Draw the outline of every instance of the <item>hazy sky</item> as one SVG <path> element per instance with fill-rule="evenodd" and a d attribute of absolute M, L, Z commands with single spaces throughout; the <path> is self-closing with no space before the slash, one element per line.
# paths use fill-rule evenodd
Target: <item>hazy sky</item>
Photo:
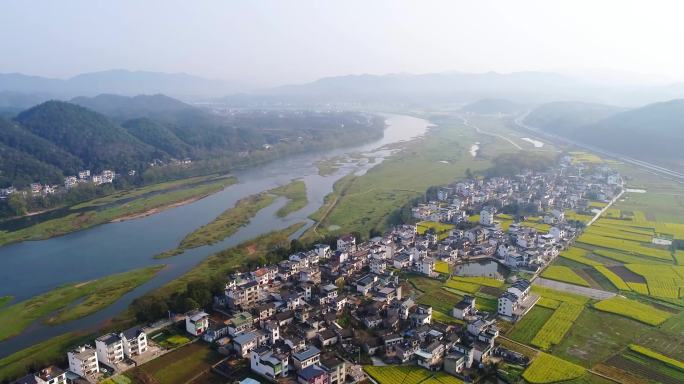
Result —
<path fill-rule="evenodd" d="M 322 76 L 365 73 L 460 71 L 492 71 L 608 69 L 661 75 L 684 80 L 684 52 L 682 48 L 684 1 L 606 1 L 533 1 L 510 0 L 498 1 L 349 1 L 259 1 L 83 0 L 0 0 L 0 72 L 15 72 L 54 77 L 68 77 L 79 73 L 117 68 L 170 72 L 184 72 L 207 77 L 249 82 L 260 86 L 313 80 Z"/>

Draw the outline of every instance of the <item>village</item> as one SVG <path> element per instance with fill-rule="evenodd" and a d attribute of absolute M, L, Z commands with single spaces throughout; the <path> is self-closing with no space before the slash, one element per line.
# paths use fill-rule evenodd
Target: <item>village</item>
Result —
<path fill-rule="evenodd" d="M 601 214 L 591 207 L 589 201 L 613 202 L 622 192 L 622 177 L 607 166 L 589 168 L 566 157 L 548 171 L 525 171 L 511 177 L 493 177 L 461 181 L 438 189 L 435 199 L 413 206 L 411 213 L 416 223 L 397 226 L 380 236 L 363 241 L 352 235 L 339 236 L 335 244 L 318 244 L 306 251 L 295 253 L 276 264 L 227 276 L 224 293 L 214 297 L 212 308 L 201 308 L 150 324 L 100 336 L 91 343 L 68 351 L 68 370 L 52 366 L 16 381 L 16 383 L 95 383 L 116 376 L 181 347 L 161 342 L 162 333 L 186 337 L 189 343 L 202 343 L 225 357 L 211 369 L 229 380 L 249 384 L 260 382 L 296 382 L 304 384 L 335 384 L 361 382 L 370 379 L 365 366 L 415 365 L 430 371 L 438 371 L 467 382 L 477 382 L 493 362 L 501 360 L 524 366 L 529 362 L 526 357 L 497 343 L 501 325 L 518 321 L 535 306 L 540 297 L 530 291 L 538 275 L 581 234 L 584 224 L 565 213 L 570 211 L 591 215 Z M 501 280 L 493 308 L 483 310 L 476 295 L 463 295 L 460 301 L 441 303 L 439 308 L 422 298 L 417 279 L 438 284 L 455 276 Z M 469 273 L 465 266 L 487 264 L 508 272 L 504 275 L 488 272 Z"/>

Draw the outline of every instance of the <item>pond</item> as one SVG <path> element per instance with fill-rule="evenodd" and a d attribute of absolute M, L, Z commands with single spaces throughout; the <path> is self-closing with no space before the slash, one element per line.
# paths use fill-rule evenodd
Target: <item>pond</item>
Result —
<path fill-rule="evenodd" d="M 479 260 L 481 261 L 469 262 L 455 266 L 454 274 L 458 276 L 469 277 L 487 277 L 499 279 L 505 279 L 510 272 L 508 268 L 493 260 Z"/>

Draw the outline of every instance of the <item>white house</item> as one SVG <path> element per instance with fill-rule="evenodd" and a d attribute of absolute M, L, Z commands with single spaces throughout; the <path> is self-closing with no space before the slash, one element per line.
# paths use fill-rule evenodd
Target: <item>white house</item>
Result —
<path fill-rule="evenodd" d="M 494 224 L 494 213 L 490 210 L 485 209 L 480 212 L 480 216 L 479 223 L 484 226 L 490 226 Z"/>
<path fill-rule="evenodd" d="M 251 332 L 247 332 L 236 336 L 233 340 L 233 346 L 238 356 L 244 358 L 248 357 L 253 349 L 257 348 L 258 344 L 258 340 L 257 335 Z"/>
<path fill-rule="evenodd" d="M 123 343 L 118 334 L 111 333 L 98 337 L 95 341 L 98 362 L 105 364 L 111 367 L 115 367 L 116 364 L 124 360 L 124 352 Z"/>
<path fill-rule="evenodd" d="M 148 348 L 146 332 L 140 327 L 133 327 L 124 331 L 119 335 L 122 341 L 123 348 L 125 356 L 130 357 L 137 356 L 142 354 L 146 352 Z"/>
<path fill-rule="evenodd" d="M 30 374 L 14 381 L 13 384 L 66 384 L 66 372 L 59 368 L 55 366 L 50 366 L 39 371 L 39 372 Z"/>
<path fill-rule="evenodd" d="M 195 336 L 201 335 L 205 332 L 209 325 L 209 315 L 202 311 L 190 311 L 186 316 L 185 325 L 186 323 L 186 331 L 191 334 Z"/>
<path fill-rule="evenodd" d="M 434 259 L 433 259 L 429 257 L 424 257 L 417 265 L 417 269 L 419 273 L 429 276 L 433 276 L 435 272 L 434 271 L 435 263 Z"/>
<path fill-rule="evenodd" d="M 312 365 L 320 363 L 320 350 L 314 346 L 310 346 L 304 350 L 297 353 L 292 353 L 293 364 L 298 372 Z"/>
<path fill-rule="evenodd" d="M 251 370 L 271 380 L 275 381 L 279 378 L 287 376 L 288 372 L 288 359 L 286 355 L 274 354 L 271 348 L 264 346 L 251 350 L 250 359 L 250 364 Z"/>
<path fill-rule="evenodd" d="M 77 347 L 67 353 L 68 357 L 70 371 L 84 378 L 93 378 L 99 371 L 99 367 L 96 350 L 88 345 Z"/>
<path fill-rule="evenodd" d="M 337 250 L 344 251 L 354 252 L 356 249 L 356 239 L 353 235 L 349 234 L 338 238 L 337 243 Z"/>

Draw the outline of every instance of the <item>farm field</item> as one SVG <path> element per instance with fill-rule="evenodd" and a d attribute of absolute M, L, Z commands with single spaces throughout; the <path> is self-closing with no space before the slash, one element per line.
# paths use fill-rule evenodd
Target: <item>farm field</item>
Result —
<path fill-rule="evenodd" d="M 570 268 L 563 266 L 551 265 L 545 269 L 541 276 L 545 278 L 582 286 L 590 287 L 590 284 L 583 278 L 578 275 Z"/>
<path fill-rule="evenodd" d="M 586 369 L 554 356 L 542 352 L 533 360 L 531 364 L 523 373 L 523 378 L 531 383 L 552 383 L 576 379 L 583 376 L 586 372 Z"/>
<path fill-rule="evenodd" d="M 449 274 L 450 272 L 450 267 L 448 263 L 443 261 L 437 261 L 436 263 L 435 261 L 435 266 L 434 270 L 439 273 L 445 274 Z"/>
<path fill-rule="evenodd" d="M 211 365 L 217 363 L 222 357 L 207 345 L 199 342 L 195 342 L 182 347 L 142 365 L 133 370 L 138 370 L 151 377 L 157 382 L 161 384 L 178 384 L 185 383 L 202 372 L 209 369 Z M 127 376 L 131 377 L 127 372 Z"/>
<path fill-rule="evenodd" d="M 506 335 L 514 340 L 522 343 L 529 344 L 542 327 L 554 313 L 554 310 L 537 305 L 520 320 L 516 323 L 511 331 Z"/>
<path fill-rule="evenodd" d="M 397 383 L 412 384 L 460 384 L 464 382 L 454 377 L 443 372 L 432 372 L 417 366 L 395 366 L 364 366 L 364 371 L 376 381 L 380 384 L 393 384 Z"/>
<path fill-rule="evenodd" d="M 671 317 L 672 314 L 655 308 L 646 304 L 636 301 L 617 296 L 597 302 L 593 304 L 593 307 L 601 311 L 617 314 L 626 317 L 639 321 L 646 324 L 656 326 L 661 324 Z"/>
<path fill-rule="evenodd" d="M 630 350 L 645 356 L 662 362 L 676 369 L 680 370 L 684 373 L 684 362 L 677 360 L 661 354 L 648 348 L 634 344 L 629 345 Z"/>
<path fill-rule="evenodd" d="M 423 221 L 416 224 L 416 229 L 418 233 L 422 235 L 429 231 L 434 232 L 437 236 L 438 240 L 442 240 L 448 236 L 450 231 L 454 229 L 454 225 L 450 224 L 441 223 L 432 221 Z"/>

